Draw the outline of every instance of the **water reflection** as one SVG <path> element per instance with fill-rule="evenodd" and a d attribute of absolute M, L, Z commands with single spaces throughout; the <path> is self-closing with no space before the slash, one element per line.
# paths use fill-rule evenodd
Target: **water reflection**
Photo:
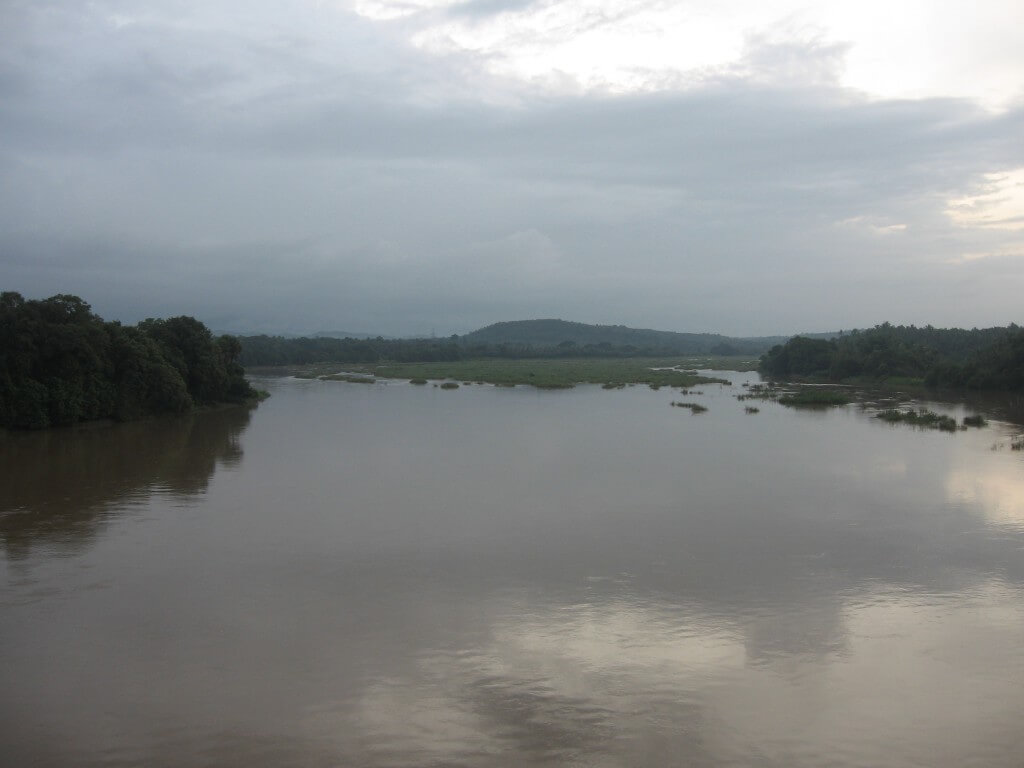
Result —
<path fill-rule="evenodd" d="M 699 608 L 646 601 L 627 591 L 585 604 L 551 604 L 540 610 L 533 599 L 505 601 L 484 645 L 459 651 L 439 650 L 421 653 L 408 675 L 380 677 L 366 684 L 350 710 L 321 708 L 306 723 L 310 735 L 345 734 L 336 746 L 346 762 L 369 765 L 607 765 L 903 765 L 960 766 L 966 764 L 1009 765 L 1022 743 L 1015 721 L 1024 704 L 1020 668 L 992 669 L 990 658 L 1014 658 L 1024 615 L 1018 594 L 993 581 L 963 597 L 925 598 L 902 592 L 882 591 L 839 602 L 848 645 L 823 657 L 780 656 L 767 665 L 750 659 L 743 636 L 751 627 L 742 614 L 726 621 Z"/>
<path fill-rule="evenodd" d="M 239 438 L 248 425 L 252 414 L 249 408 L 231 408 L 180 417 L 122 424 L 90 425 L 77 428 L 0 434 L 0 541 L 9 560 L 24 558 L 32 546 L 45 545 L 69 553 L 89 544 L 104 521 L 144 502 L 152 493 L 166 494 L 184 503 L 204 492 L 218 465 L 235 468 L 243 458 Z"/>
<path fill-rule="evenodd" d="M 950 472 L 946 480 L 946 489 L 951 501 L 977 506 L 983 510 L 986 517 L 991 523 L 1024 532 L 1024 472 L 1014 472 L 1013 467 L 1008 472 L 1006 467 L 993 468 L 985 467 L 969 471 L 955 470 Z"/>

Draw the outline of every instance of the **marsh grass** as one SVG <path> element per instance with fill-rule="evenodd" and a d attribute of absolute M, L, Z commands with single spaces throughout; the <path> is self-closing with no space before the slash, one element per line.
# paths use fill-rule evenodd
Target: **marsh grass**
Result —
<path fill-rule="evenodd" d="M 735 396 L 738 401 L 752 400 L 771 401 L 776 401 L 787 392 L 777 389 L 774 385 L 768 384 L 750 384 L 746 383 L 742 386 L 749 388 L 747 392 L 736 395 Z"/>
<path fill-rule="evenodd" d="M 339 375 L 361 374 L 381 378 L 470 381 L 506 386 L 525 384 L 542 389 L 563 389 L 586 383 L 608 385 L 612 388 L 634 384 L 646 384 L 659 387 L 687 388 L 706 383 L 728 383 L 723 379 L 700 376 L 688 370 L 680 370 L 681 359 L 645 358 L 500 359 L 486 358 L 446 362 L 412 363 L 385 363 L 377 365 L 349 365 Z M 339 374 L 337 367 L 332 371 L 321 365 L 300 374 L 312 378 L 319 376 Z"/>
<path fill-rule="evenodd" d="M 967 427 L 974 427 L 978 428 L 985 427 L 988 422 L 982 415 L 973 415 L 971 416 L 964 417 L 963 421 L 963 425 Z"/>
<path fill-rule="evenodd" d="M 694 414 L 706 412 L 708 409 L 707 407 L 697 403 L 687 402 L 676 402 L 674 401 L 669 404 L 673 407 L 684 408 L 690 409 L 691 413 Z"/>
<path fill-rule="evenodd" d="M 849 404 L 852 400 L 846 393 L 825 389 L 803 389 L 796 392 L 782 395 L 777 398 L 778 402 L 783 405 L 801 407 L 831 407 Z"/>
<path fill-rule="evenodd" d="M 956 420 L 950 416 L 938 414 L 926 409 L 900 411 L 899 409 L 887 409 L 878 413 L 876 417 L 888 423 L 904 423 L 927 429 L 936 429 L 949 432 L 954 432 L 958 429 Z"/>
<path fill-rule="evenodd" d="M 744 411 L 748 414 L 756 414 L 760 412 L 759 408 L 752 406 L 746 406 Z"/>

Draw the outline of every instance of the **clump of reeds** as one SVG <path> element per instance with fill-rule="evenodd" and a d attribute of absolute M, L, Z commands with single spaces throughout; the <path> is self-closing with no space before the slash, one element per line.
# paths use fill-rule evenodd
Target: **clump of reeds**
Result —
<path fill-rule="evenodd" d="M 926 409 L 900 411 L 899 409 L 887 409 L 878 413 L 875 417 L 890 423 L 905 423 L 924 428 L 929 428 L 952 432 L 957 430 L 957 421 L 950 416 L 938 414 Z"/>
<path fill-rule="evenodd" d="M 803 389 L 797 392 L 780 396 L 777 401 L 781 404 L 791 406 L 802 406 L 827 407 L 845 405 L 852 401 L 850 397 L 842 392 L 826 389 Z"/>
<path fill-rule="evenodd" d="M 690 409 L 693 414 L 705 412 L 709 409 L 707 407 L 697 403 L 687 402 L 680 402 L 672 401 L 670 405 L 673 407 L 686 408 Z"/>

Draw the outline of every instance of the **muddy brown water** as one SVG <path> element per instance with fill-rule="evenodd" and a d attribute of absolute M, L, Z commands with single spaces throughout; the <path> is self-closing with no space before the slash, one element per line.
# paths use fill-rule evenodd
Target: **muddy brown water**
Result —
<path fill-rule="evenodd" d="M 1021 766 L 1024 758 L 1024 452 L 1009 450 L 1021 428 L 1005 422 L 951 434 L 883 423 L 855 405 L 820 412 L 735 400 L 752 374 L 732 374 L 734 387 L 706 386 L 701 396 L 651 389 L 545 391 L 472 386 L 450 391 L 395 382 L 367 385 L 274 378 L 259 380 L 273 395 L 256 410 L 225 410 L 178 419 L 0 436 L 0 761 L 15 766 L 950 766 Z M 700 414 L 668 406 L 672 400 L 698 401 L 710 409 Z"/>

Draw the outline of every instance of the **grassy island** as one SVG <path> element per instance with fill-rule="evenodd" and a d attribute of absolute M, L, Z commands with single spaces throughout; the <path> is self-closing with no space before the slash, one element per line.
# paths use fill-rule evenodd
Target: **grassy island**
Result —
<path fill-rule="evenodd" d="M 778 402 L 783 405 L 792 406 L 815 407 L 829 407 L 845 405 L 852 401 L 849 395 L 841 391 L 825 389 L 803 389 L 796 392 L 778 397 Z"/>
<path fill-rule="evenodd" d="M 714 383 L 729 384 L 725 379 L 700 376 L 690 369 L 680 367 L 680 359 L 642 358 L 499 359 L 486 358 L 439 362 L 385 363 L 370 365 L 347 365 L 342 373 L 339 366 L 320 365 L 306 369 L 297 375 L 312 378 L 341 378 L 346 381 L 359 376 L 412 381 L 435 380 L 473 381 L 503 386 L 528 385 L 543 389 L 563 389 L 586 383 L 605 385 L 609 389 L 632 384 L 646 384 L 652 387 L 672 387 L 687 388 L 697 384 Z"/>

